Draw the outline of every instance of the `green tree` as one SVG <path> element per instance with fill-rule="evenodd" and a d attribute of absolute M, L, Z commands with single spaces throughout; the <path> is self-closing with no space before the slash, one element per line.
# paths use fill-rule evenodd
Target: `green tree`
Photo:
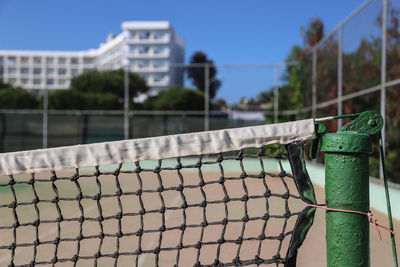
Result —
<path fill-rule="evenodd" d="M 311 106 L 312 102 L 312 46 L 322 39 L 324 32 L 324 26 L 322 21 L 318 17 L 310 20 L 309 24 L 305 27 L 301 27 L 301 34 L 303 38 L 303 46 L 296 45 L 292 47 L 286 59 L 286 62 L 296 62 L 296 64 L 287 64 L 281 78 L 281 85 L 278 89 L 279 98 L 278 99 L 279 110 L 299 110 L 305 107 Z M 274 93 L 274 88 L 271 88 L 264 92 L 262 103 L 273 103 Z M 301 118 L 298 113 L 297 116 L 280 116 L 280 120 L 283 121 Z M 274 109 L 273 104 L 267 111 L 266 118 L 270 121 L 272 121 L 274 115 L 269 115 Z M 335 61 L 332 61 L 332 67 L 335 66 Z M 318 58 L 322 58 L 322 54 L 318 54 Z M 309 117 L 311 114 L 305 114 L 303 115 Z"/>
<path fill-rule="evenodd" d="M 210 99 L 213 99 L 216 95 L 217 92 L 221 85 L 221 81 L 217 77 L 217 70 L 212 59 L 211 61 L 204 52 L 198 51 L 191 56 L 190 62 L 191 64 L 208 63 L 209 65 L 209 91 Z M 194 86 L 200 91 L 205 92 L 205 66 L 196 66 L 194 67 L 188 67 L 187 71 L 189 79 L 191 79 Z"/>
<path fill-rule="evenodd" d="M 224 99 L 220 98 L 216 99 L 216 100 L 212 102 L 211 108 L 217 110 L 225 109 L 228 108 L 228 104 Z"/>
<path fill-rule="evenodd" d="M 89 110 L 94 110 L 98 109 L 107 110 L 111 110 L 122 109 L 122 104 L 118 95 L 112 93 L 102 92 L 104 93 L 88 92 L 83 92 L 76 90 L 58 90 L 50 92 L 48 96 L 49 98 L 49 108 L 52 109 L 66 110 L 70 109 Z"/>
<path fill-rule="evenodd" d="M 71 90 L 87 93 L 91 93 L 112 94 L 117 95 L 122 101 L 124 97 L 124 70 L 120 69 L 118 70 L 114 70 L 101 72 L 97 70 L 93 70 L 73 78 L 70 86 Z M 149 89 L 145 81 L 142 77 L 135 73 L 129 73 L 129 92 L 130 100 L 137 96 L 141 93 L 146 93 Z M 132 104 L 132 101 L 129 102 Z"/>
<path fill-rule="evenodd" d="M 321 40 L 324 34 L 324 25 L 322 21 L 319 17 L 318 17 L 311 19 L 307 27 L 306 28 L 302 27 L 301 30 L 301 34 L 303 38 L 303 44 L 305 48 L 311 48 Z"/>
<path fill-rule="evenodd" d="M 159 110 L 204 110 L 204 93 L 197 90 L 190 89 L 177 86 L 164 91 L 160 91 L 157 95 L 149 98 L 143 103 L 144 109 Z"/>
<path fill-rule="evenodd" d="M 83 110 L 94 109 L 101 109 L 106 110 L 123 108 L 124 94 L 124 70 L 114 70 L 101 72 L 97 70 L 93 70 L 73 78 L 71 81 L 70 89 L 53 91 L 49 93 L 49 108 L 54 109 L 79 109 Z M 132 106 L 132 99 L 141 93 L 146 93 L 149 89 L 144 79 L 136 73 L 129 73 L 129 86 L 130 106 Z"/>
<path fill-rule="evenodd" d="M 0 82 L 0 109 L 35 109 L 39 107 L 39 102 L 37 98 L 25 90 L 21 88 L 13 88 L 11 85 Z"/>
<path fill-rule="evenodd" d="M 303 31 L 304 42 L 302 47 L 293 47 L 287 59 L 298 61 L 298 66 L 288 66 L 283 77 L 283 85 L 279 90 L 280 97 L 279 106 L 281 110 L 286 109 L 301 108 L 311 106 L 312 70 L 312 64 L 311 48 L 323 37 L 323 23 L 319 20 L 311 22 L 307 29 Z M 381 45 L 381 35 L 370 35 L 361 39 L 357 47 L 351 51 L 343 52 L 343 95 L 349 94 L 376 85 L 380 83 Z M 337 68 L 338 46 L 336 36 L 332 35 L 317 47 L 317 102 L 320 103 L 337 97 Z M 400 105 L 398 105 L 400 98 L 398 87 L 387 88 L 386 105 L 386 135 L 387 171 L 389 179 L 396 182 L 400 182 L 399 168 L 395 163 L 399 160 L 398 152 L 400 148 Z M 399 18 L 400 11 L 389 4 L 388 15 L 387 40 L 387 81 L 398 79 L 400 74 L 398 66 L 400 59 L 399 49 L 400 45 Z M 343 102 L 343 113 L 354 113 L 372 109 L 379 112 L 379 91 Z M 337 114 L 337 104 L 318 109 L 317 116 L 328 116 Z M 379 173 L 379 161 L 376 151 L 371 158 L 371 175 L 377 177 Z M 325 123 L 329 132 L 336 131 L 336 121 Z M 376 27 L 381 28 L 382 19 L 380 15 L 376 19 Z M 281 102 L 282 98 L 286 100 Z M 309 117 L 310 113 L 305 115 Z"/>

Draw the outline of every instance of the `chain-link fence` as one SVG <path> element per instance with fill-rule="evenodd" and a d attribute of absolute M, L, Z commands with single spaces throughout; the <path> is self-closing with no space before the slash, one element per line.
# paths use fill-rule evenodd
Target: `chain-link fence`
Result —
<path fill-rule="evenodd" d="M 399 66 L 400 58 L 400 0 L 367 0 L 312 48 L 310 53 L 305 59 L 310 88 L 303 88 L 307 100 L 306 107 L 295 110 L 286 110 L 278 112 L 282 116 L 296 114 L 296 117 L 321 117 L 355 113 L 368 109 L 380 112 L 385 119 L 386 124 L 383 133 L 383 141 L 386 145 L 387 155 L 391 171 L 396 174 L 394 163 L 390 165 L 390 161 L 397 159 L 396 152 L 399 146 L 400 126 L 399 120 L 400 112 L 399 98 L 400 70 Z M 343 125 L 346 121 L 339 120 L 327 122 L 329 131 L 335 131 Z"/>
<path fill-rule="evenodd" d="M 47 115 L 48 120 L 47 127 L 47 146 L 50 147 L 111 141 L 124 139 L 124 111 L 70 111 L 50 110 Z M 196 112 L 182 111 L 178 112 L 162 111 L 129 111 L 129 138 L 140 138 L 172 134 L 202 131 L 204 126 L 204 112 Z M 42 110 L 9 110 L 0 112 L 0 152 L 7 152 L 41 148 L 43 144 L 43 117 Z M 228 113 L 224 112 L 215 112 L 211 111 L 209 125 L 211 130 L 258 125 L 266 122 L 257 120 L 247 120 L 230 118 Z"/>
<path fill-rule="evenodd" d="M 278 108 L 277 104 L 274 111 L 271 102 L 267 111 L 265 105 L 260 105 L 259 93 L 270 90 L 269 100 L 264 98 L 261 102 L 278 100 L 279 79 L 286 65 L 296 65 L 295 61 L 285 63 L 261 64 L 237 64 L 205 63 L 183 64 L 170 63 L 168 67 L 168 73 L 177 73 L 179 68 L 184 74 L 183 86 L 189 88 L 195 87 L 187 75 L 189 68 L 197 68 L 203 76 L 204 82 L 202 89 L 204 93 L 204 103 L 198 110 L 139 110 L 137 105 L 125 105 L 133 97 L 126 94 L 120 110 L 57 110 L 51 109 L 51 100 L 46 89 L 43 93 L 43 108 L 36 110 L 0 110 L 0 152 L 6 152 L 69 145 L 80 144 L 136 138 L 210 130 L 258 125 L 268 123 L 264 114 L 271 114 L 270 123 L 278 118 Z M 213 104 L 214 100 L 223 97 L 228 104 L 222 108 Z M 221 84 L 216 95 L 212 82 L 217 78 Z M 245 102 L 252 99 L 257 103 L 245 103 L 240 106 L 240 99 L 244 95 Z M 125 91 L 129 89 L 129 84 L 124 83 Z M 212 67 L 217 71 L 216 75 L 212 75 Z M 140 74 L 146 77 L 146 70 Z M 228 103 L 238 103 L 233 105 Z"/>

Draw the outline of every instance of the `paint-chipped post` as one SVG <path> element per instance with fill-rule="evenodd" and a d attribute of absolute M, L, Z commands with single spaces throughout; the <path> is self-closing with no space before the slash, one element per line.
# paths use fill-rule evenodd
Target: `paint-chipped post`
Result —
<path fill-rule="evenodd" d="M 326 205 L 328 208 L 367 212 L 369 211 L 369 155 L 372 151 L 372 147 L 371 136 L 378 133 L 381 129 L 384 122 L 378 113 L 369 111 L 363 113 L 357 118 L 344 126 L 336 133 L 330 133 L 325 135 L 322 140 L 321 151 L 325 151 L 325 183 Z M 330 267 L 336 266 L 345 267 L 363 266 L 370 267 L 369 241 L 369 219 L 366 215 L 333 211 L 327 211 L 326 217 L 327 266 Z"/>

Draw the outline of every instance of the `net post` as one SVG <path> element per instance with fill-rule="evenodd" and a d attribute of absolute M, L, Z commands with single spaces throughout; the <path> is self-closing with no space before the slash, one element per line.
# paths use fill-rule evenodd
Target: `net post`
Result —
<path fill-rule="evenodd" d="M 369 212 L 369 154 L 372 150 L 372 145 L 371 138 L 368 134 L 353 132 L 340 132 L 326 134 L 322 140 L 321 151 L 325 151 L 325 183 L 326 205 L 329 208 Z M 369 220 L 367 216 L 353 213 L 337 212 L 330 211 L 326 213 L 326 229 L 327 263 L 327 267 L 340 266 L 370 266 L 369 245 Z"/>

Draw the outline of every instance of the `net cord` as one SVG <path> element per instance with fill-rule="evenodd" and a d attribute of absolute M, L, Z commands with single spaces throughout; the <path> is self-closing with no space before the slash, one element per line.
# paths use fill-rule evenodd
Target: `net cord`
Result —
<path fill-rule="evenodd" d="M 0 175 L 5 175 L 27 173 L 33 173 L 51 170 L 62 170 L 119 163 L 180 157 L 192 155 L 212 154 L 241 149 L 247 147 L 260 147 L 274 143 L 286 144 L 297 141 L 304 141 L 314 136 L 315 125 L 313 119 L 283 123 L 212 131 L 147 138 L 82 145 L 7 153 L 0 154 Z"/>

